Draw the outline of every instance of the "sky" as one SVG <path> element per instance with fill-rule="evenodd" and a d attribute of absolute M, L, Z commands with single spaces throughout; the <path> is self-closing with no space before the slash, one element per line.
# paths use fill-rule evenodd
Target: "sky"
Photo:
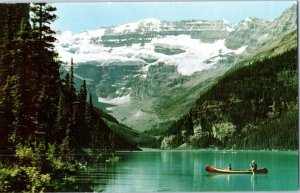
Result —
<path fill-rule="evenodd" d="M 149 18 L 153 18 L 168 21 L 175 21 L 189 19 L 214 20 L 224 19 L 232 23 L 237 23 L 248 17 L 254 17 L 266 19 L 270 21 L 281 15 L 284 10 L 291 6 L 297 1 L 209 1 L 193 1 L 191 2 L 101 2 L 69 3 L 53 3 L 53 5 L 57 7 L 56 13 L 59 18 L 51 25 L 55 30 L 70 31 L 74 33 L 78 33 L 103 27 L 115 26 Z"/>

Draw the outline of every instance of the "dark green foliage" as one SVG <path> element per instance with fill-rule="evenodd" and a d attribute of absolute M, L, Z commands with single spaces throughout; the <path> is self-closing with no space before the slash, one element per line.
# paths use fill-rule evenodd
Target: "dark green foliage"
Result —
<path fill-rule="evenodd" d="M 298 110 L 295 106 L 295 108 L 288 111 L 284 113 L 277 118 L 268 122 L 262 123 L 259 124 L 257 130 L 252 131 L 247 133 L 247 136 L 243 142 L 237 139 L 232 142 L 236 143 L 239 147 L 246 148 L 250 147 L 253 149 L 268 149 L 272 148 L 279 149 L 298 149 L 298 130 L 294 128 L 298 128 Z"/>
<path fill-rule="evenodd" d="M 14 127 L 11 131 L 12 140 L 11 142 L 16 144 L 25 139 L 30 137 L 33 141 L 37 132 L 45 132 L 45 143 L 52 142 L 51 136 L 53 131 L 51 127 L 55 122 L 55 118 L 57 114 L 56 109 L 59 98 L 53 91 L 58 89 L 60 84 L 59 63 L 55 57 L 57 54 L 49 49 L 44 42 L 44 41 L 35 36 L 29 22 L 29 14 L 28 5 L 24 6 L 23 10 L 18 10 L 22 13 L 27 10 L 27 17 L 13 19 L 12 21 L 10 16 L 3 20 L 4 21 L 11 25 L 4 29 L 7 34 L 8 43 L 4 45 L 3 53 L 0 54 L 1 56 L 0 62 L 3 76 L 4 82 L 10 81 L 11 87 L 9 93 L 11 101 L 15 101 L 11 110 L 13 117 L 12 123 L 7 123 L 7 126 L 11 125 Z M 41 22 L 42 25 L 51 21 L 52 20 L 44 19 Z M 52 34 L 45 31 L 42 35 L 50 37 Z M 12 34 L 9 30 L 15 30 L 19 29 Z M 8 7 L 18 7 L 13 4 L 12 5 L 8 5 Z M 47 11 L 45 9 L 43 14 L 47 15 Z M 19 28 L 12 27 L 18 24 Z M 46 130 L 52 131 L 46 133 Z"/>
<path fill-rule="evenodd" d="M 177 143 L 173 145 L 177 146 L 181 145 L 183 143 L 187 142 L 189 136 L 194 134 L 193 127 L 193 121 L 190 113 L 175 122 L 170 126 L 168 130 L 165 131 L 164 135 L 174 135 L 175 137 L 175 143 Z"/>
<path fill-rule="evenodd" d="M 204 133 L 202 136 L 198 137 L 191 137 L 188 142 L 188 145 L 192 146 L 194 148 L 209 148 L 215 146 L 221 146 L 222 144 L 219 140 L 215 139 L 212 134 L 208 133 Z"/>
<path fill-rule="evenodd" d="M 33 32 L 33 36 L 40 42 L 38 43 L 44 44 L 45 47 L 50 48 L 54 48 L 53 43 L 56 39 L 54 37 L 55 31 L 52 30 L 49 25 L 55 20 L 57 16 L 51 12 L 56 11 L 56 8 L 48 4 L 44 3 L 34 3 L 31 7 L 31 11 L 33 14 L 32 18 L 31 16 L 31 21 L 33 22 L 33 26 L 32 28 Z"/>
<path fill-rule="evenodd" d="M 74 86 L 73 77 L 73 62 L 71 59 L 71 76 L 67 72 L 62 82 L 62 86 L 60 92 L 60 98 L 58 108 L 58 114 L 56 124 L 60 131 L 65 132 L 59 134 L 66 137 L 59 140 L 57 139 L 56 143 L 60 144 L 60 143 L 64 144 L 65 148 L 71 148 L 75 149 L 78 153 L 82 153 L 83 148 L 90 148 L 96 151 L 100 149 L 108 153 L 113 149 L 114 143 L 112 138 L 115 134 L 105 123 L 102 118 L 118 123 L 114 118 L 107 115 L 98 109 L 93 106 L 92 97 L 91 93 L 89 96 L 89 104 L 87 101 L 87 96 L 86 81 L 84 80 L 77 94 Z"/>
<path fill-rule="evenodd" d="M 31 28 L 28 17 L 19 18 L 17 13 L 14 20 L 10 15 L 2 20 L 9 24 L 4 30 L 6 35 L 5 42 L 2 46 L 0 58 L 1 77 L 3 81 L 0 85 L 1 93 L 5 95 L 0 99 L 1 125 L 1 131 L 3 135 L 4 142 L 0 144 L 0 149 L 9 150 L 9 154 L 16 153 L 16 159 L 9 161 L 21 167 L 23 172 L 28 170 L 25 168 L 35 167 L 37 172 L 43 175 L 47 175 L 51 170 L 45 156 L 46 153 L 49 149 L 49 145 L 54 142 L 54 131 L 56 130 L 54 126 L 57 115 L 58 96 L 52 91 L 59 90 L 60 85 L 59 62 L 53 57 L 57 54 L 50 50 L 40 39 L 36 39 Z M 30 179 L 30 175 L 23 175 L 21 172 L 21 178 L 25 179 L 18 184 L 27 184 L 26 179 Z M 27 4 L 20 12 L 27 11 L 27 17 L 29 14 Z M 13 191 L 20 191 L 13 183 L 12 185 Z M 36 184 L 33 184 L 21 190 L 24 191 L 32 186 L 40 186 Z M 22 149 L 20 157 L 18 154 L 20 148 Z M 8 5 L 11 10 L 14 5 Z M 18 29 L 13 25 L 19 25 Z M 11 164 L 6 167 L 10 168 Z M 30 152 L 30 156 L 26 155 Z"/>
<path fill-rule="evenodd" d="M 73 60 L 71 66 L 71 74 L 66 74 L 64 80 L 61 79 L 59 70 L 60 64 L 57 58 L 57 53 L 53 50 L 54 34 L 49 25 L 57 17 L 51 13 L 57 9 L 45 3 L 38 3 L 31 7 L 32 15 L 31 21 L 33 26 L 29 23 L 29 5 L 25 4 L 19 5 L 12 4 L 0 6 L 5 12 L 0 14 L 0 20 L 4 22 L 2 42 L 0 52 L 0 151 L 14 155 L 0 162 L 0 192 L 5 191 L 44 191 L 45 186 L 49 191 L 58 189 L 50 186 L 50 182 L 55 183 L 66 183 L 66 176 L 75 171 L 76 162 L 82 155 L 86 155 L 86 148 L 92 149 L 91 159 L 94 153 L 103 154 L 103 159 L 115 152 L 115 140 L 123 140 L 122 144 L 126 144 L 123 139 L 115 134 L 105 123 L 102 119 L 104 113 L 93 107 L 92 100 L 87 104 L 87 92 L 85 80 L 77 93 L 74 85 Z M 107 115 L 111 121 L 115 119 Z M 17 12 L 12 14 L 12 9 Z"/>
<path fill-rule="evenodd" d="M 0 6 L 0 16 L 1 20 L 0 31 L 0 45 L 9 41 L 13 40 L 13 39 L 17 34 L 19 32 L 21 20 L 24 18 L 28 20 L 29 18 L 29 4 L 17 3 L 19 4 L 7 4 L 1 3 Z"/>
<path fill-rule="evenodd" d="M 12 108 L 13 110 L 13 106 L 19 105 L 13 103 L 12 89 L 18 81 L 21 77 L 15 75 L 12 63 L 14 59 L 15 52 L 12 51 L 12 47 L 15 45 L 13 41 L 19 31 L 20 25 L 22 18 L 29 19 L 28 8 L 29 8 L 28 4 L 21 4 L 14 6 L 10 4 L 0 4 L 0 10 L 1 22 L 0 30 L 1 34 L 0 39 L 0 98 L 0 134 L 2 139 L 4 139 L 0 141 L 0 149 L 7 147 L 9 139 L 9 135 L 12 133 L 13 127 L 12 123 L 15 121 L 14 118 Z M 14 87 L 19 90 L 19 86 L 18 88 Z M 25 13 L 27 9 L 27 14 Z"/>
<path fill-rule="evenodd" d="M 294 149 L 298 147 L 298 143 L 295 136 L 298 136 L 297 124 L 298 120 L 297 113 L 298 96 L 297 59 L 298 54 L 296 49 L 292 49 L 273 57 L 258 61 L 256 61 L 249 65 L 231 70 L 219 79 L 217 83 L 200 96 L 190 114 L 183 117 L 174 123 L 169 129 L 166 135 L 178 135 L 181 131 L 186 130 L 188 123 L 192 120 L 194 127 L 199 127 L 202 132 L 207 132 L 212 133 L 215 125 L 219 124 L 234 128 L 235 132 L 232 136 L 227 133 L 227 137 L 222 137 L 220 143 L 216 140 L 210 140 L 210 145 L 216 145 L 229 148 L 233 147 L 240 148 L 289 149 Z"/>

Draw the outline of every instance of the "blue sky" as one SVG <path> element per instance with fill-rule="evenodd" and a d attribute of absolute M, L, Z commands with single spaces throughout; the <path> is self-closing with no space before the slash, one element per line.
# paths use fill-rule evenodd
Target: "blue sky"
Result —
<path fill-rule="evenodd" d="M 107 26 L 113 26 L 137 21 L 142 19 L 153 18 L 169 21 L 172 21 L 188 19 L 195 19 L 212 20 L 225 19 L 232 23 L 237 23 L 246 18 L 247 17 L 256 17 L 271 20 L 281 15 L 282 12 L 297 1 L 214 1 L 210 2 L 201 1 L 197 2 L 193 2 L 97 2 L 75 3 L 52 3 L 58 9 L 56 13 L 59 17 L 53 25 L 53 28 L 57 30 L 68 30 L 76 33 Z"/>

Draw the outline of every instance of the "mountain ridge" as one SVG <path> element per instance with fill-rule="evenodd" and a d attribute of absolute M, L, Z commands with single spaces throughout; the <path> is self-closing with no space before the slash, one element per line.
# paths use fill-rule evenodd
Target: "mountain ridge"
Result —
<path fill-rule="evenodd" d="M 56 47 L 65 59 L 74 58 L 78 65 L 75 71 L 76 75 L 90 80 L 89 89 L 96 97 L 97 105 L 113 115 L 121 122 L 141 131 L 160 127 L 186 113 L 200 93 L 204 92 L 205 88 L 214 83 L 215 79 L 242 61 L 249 61 L 253 57 L 257 57 L 257 52 L 268 50 L 276 44 L 281 45 L 272 53 L 266 51 L 261 54 L 262 58 L 269 54 L 273 54 L 290 46 L 294 42 L 293 35 L 285 41 L 280 43 L 281 39 L 296 29 L 296 15 L 294 5 L 273 21 L 268 21 L 255 18 L 247 18 L 237 24 L 231 24 L 223 20 L 212 21 L 200 20 L 188 20 L 172 22 L 165 22 L 153 19 L 124 24 L 116 34 L 113 27 L 85 32 L 80 35 L 67 32 L 62 32 L 58 38 L 60 42 Z M 156 31 L 155 27 L 151 30 L 151 22 L 157 27 L 164 27 L 162 31 Z M 280 23 L 288 25 L 285 29 L 276 27 Z M 133 26 L 137 29 L 134 33 L 129 30 Z M 143 30 L 138 29 L 142 26 Z"/>

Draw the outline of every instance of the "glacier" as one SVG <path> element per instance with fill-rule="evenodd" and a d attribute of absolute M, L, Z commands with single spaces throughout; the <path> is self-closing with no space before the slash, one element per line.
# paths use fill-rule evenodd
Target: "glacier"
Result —
<path fill-rule="evenodd" d="M 209 43 L 201 41 L 201 39 L 194 39 L 189 35 L 182 34 L 178 35 L 156 36 L 149 42 L 143 45 L 139 44 L 133 44 L 129 46 L 111 47 L 106 47 L 101 44 L 96 44 L 91 41 L 96 38 L 100 39 L 105 33 L 105 29 L 101 29 L 88 31 L 78 34 L 74 34 L 68 30 L 57 34 L 57 38 L 58 40 L 55 46 L 60 58 L 64 63 L 68 63 L 71 57 L 73 58 L 75 63 L 82 63 L 90 61 L 96 61 L 100 63 L 100 65 L 108 65 L 112 62 L 116 62 L 120 61 L 127 62 L 137 62 L 149 65 L 143 58 L 154 58 L 158 60 L 151 65 L 162 63 L 164 63 L 177 66 L 177 70 L 180 75 L 190 76 L 196 72 L 206 70 L 214 67 L 222 57 L 222 55 L 229 54 L 241 54 L 246 51 L 247 45 L 245 45 L 235 50 L 229 49 L 225 46 L 225 39 L 220 39 Z M 155 19 L 148 19 L 137 22 L 123 25 L 112 28 L 114 32 L 121 33 L 124 31 L 127 33 L 136 30 L 140 25 L 153 26 L 150 30 L 159 30 L 159 26 L 162 25 L 160 21 Z M 172 55 L 168 55 L 154 51 L 157 46 L 167 49 L 180 49 L 185 52 Z M 227 27 L 228 32 L 234 30 L 234 28 Z M 147 68 L 144 68 L 144 73 L 147 74 Z M 204 62 L 210 60 L 210 63 Z"/>
<path fill-rule="evenodd" d="M 127 96 L 123 96 L 114 98 L 106 98 L 98 97 L 98 102 L 109 104 L 114 105 L 120 105 L 130 102 L 131 98 L 130 99 L 130 95 L 125 95 Z"/>

